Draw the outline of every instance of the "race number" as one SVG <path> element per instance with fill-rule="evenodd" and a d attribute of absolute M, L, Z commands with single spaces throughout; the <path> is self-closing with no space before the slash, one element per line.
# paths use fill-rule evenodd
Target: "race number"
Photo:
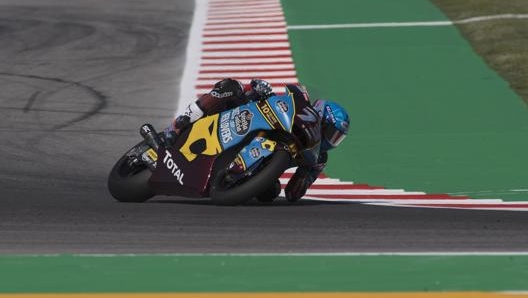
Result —
<path fill-rule="evenodd" d="M 219 115 L 214 115 L 212 116 L 206 117 L 199 120 L 194 123 L 184 144 L 179 150 L 190 163 L 200 154 L 212 156 L 219 154 L 222 150 L 219 142 L 218 133 L 218 121 Z"/>

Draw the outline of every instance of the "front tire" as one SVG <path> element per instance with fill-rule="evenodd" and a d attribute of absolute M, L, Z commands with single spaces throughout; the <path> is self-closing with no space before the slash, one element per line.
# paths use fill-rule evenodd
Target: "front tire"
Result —
<path fill-rule="evenodd" d="M 280 194 L 281 190 L 281 185 L 279 180 L 276 180 L 274 184 L 270 187 L 260 194 L 256 196 L 256 198 L 259 202 L 264 203 L 270 203 L 274 201 Z"/>
<path fill-rule="evenodd" d="M 141 165 L 131 168 L 128 163 L 129 156 L 124 155 L 117 162 L 112 169 L 108 178 L 108 190 L 115 199 L 121 202 L 143 202 L 149 199 L 154 195 L 147 183 L 151 175 L 151 172 L 146 165 Z"/>
<path fill-rule="evenodd" d="M 289 166 L 291 157 L 289 153 L 285 151 L 280 150 L 273 153 L 267 165 L 255 175 L 245 182 L 232 188 L 223 188 L 223 184 L 226 172 L 224 171 L 219 171 L 215 176 L 212 182 L 210 196 L 213 202 L 217 205 L 224 205 L 229 206 L 238 205 L 246 202 L 270 188 Z"/>

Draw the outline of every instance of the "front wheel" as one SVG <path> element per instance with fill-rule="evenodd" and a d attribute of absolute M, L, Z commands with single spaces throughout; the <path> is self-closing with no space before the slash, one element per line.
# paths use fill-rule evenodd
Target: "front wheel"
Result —
<path fill-rule="evenodd" d="M 226 176 L 226 171 L 219 171 L 215 176 L 212 182 L 210 196 L 213 202 L 218 205 L 238 205 L 244 203 L 265 191 L 271 187 L 289 166 L 291 157 L 289 153 L 285 151 L 280 150 L 273 153 L 266 165 L 256 174 L 243 183 L 230 187 L 224 187 L 224 180 Z"/>
<path fill-rule="evenodd" d="M 125 154 L 117 162 L 112 169 L 108 178 L 108 190 L 115 199 L 121 202 L 143 202 L 149 199 L 154 195 L 147 183 L 151 175 L 151 172 L 146 165 L 142 164 L 133 165 L 131 166 L 128 161 L 129 157 Z"/>

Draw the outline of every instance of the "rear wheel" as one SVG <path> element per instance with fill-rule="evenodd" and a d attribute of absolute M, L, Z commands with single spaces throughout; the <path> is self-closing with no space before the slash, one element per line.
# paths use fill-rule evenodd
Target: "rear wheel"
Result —
<path fill-rule="evenodd" d="M 277 180 L 289 166 L 291 157 L 289 153 L 285 151 L 280 150 L 273 153 L 259 172 L 252 176 L 247 180 L 232 186 L 226 186 L 226 181 L 227 172 L 224 170 L 219 171 L 212 180 L 210 195 L 213 202 L 218 205 L 238 205 L 246 202 L 252 198 L 262 193 L 274 185 Z"/>
<path fill-rule="evenodd" d="M 121 157 L 112 169 L 108 178 L 108 189 L 112 196 L 117 200 L 121 202 L 143 202 L 149 199 L 154 195 L 147 183 L 151 175 L 151 172 L 146 165 L 141 163 L 137 164 L 130 164 L 130 158 L 126 154 Z"/>

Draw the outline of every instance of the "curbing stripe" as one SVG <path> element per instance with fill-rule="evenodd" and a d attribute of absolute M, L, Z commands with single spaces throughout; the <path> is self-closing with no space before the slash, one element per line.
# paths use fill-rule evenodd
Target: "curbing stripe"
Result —
<path fill-rule="evenodd" d="M 282 93 L 285 83 L 298 83 L 296 72 L 286 30 L 361 28 L 436 26 L 446 26 L 500 19 L 528 19 L 528 15 L 510 14 L 477 17 L 453 21 L 409 22 L 371 23 L 287 26 L 281 4 L 279 0 L 254 1 L 232 0 L 196 0 L 197 2 L 187 54 L 188 54 L 182 86 L 182 94 L 179 101 L 179 114 L 194 97 L 210 91 L 210 85 L 223 78 L 229 77 L 241 80 L 246 84 L 252 78 L 257 77 L 268 80 L 274 85 L 273 92 Z M 376 205 L 406 207 L 448 208 L 516 210 L 528 211 L 528 202 L 518 202 L 514 205 L 505 203 L 501 200 L 473 200 L 466 196 L 457 196 L 446 194 L 428 194 L 421 192 L 410 192 L 400 189 L 388 189 L 328 178 L 323 173 L 307 192 L 305 199 L 319 201 L 361 203 Z M 290 169 L 279 180 L 284 188 L 295 169 Z"/>

